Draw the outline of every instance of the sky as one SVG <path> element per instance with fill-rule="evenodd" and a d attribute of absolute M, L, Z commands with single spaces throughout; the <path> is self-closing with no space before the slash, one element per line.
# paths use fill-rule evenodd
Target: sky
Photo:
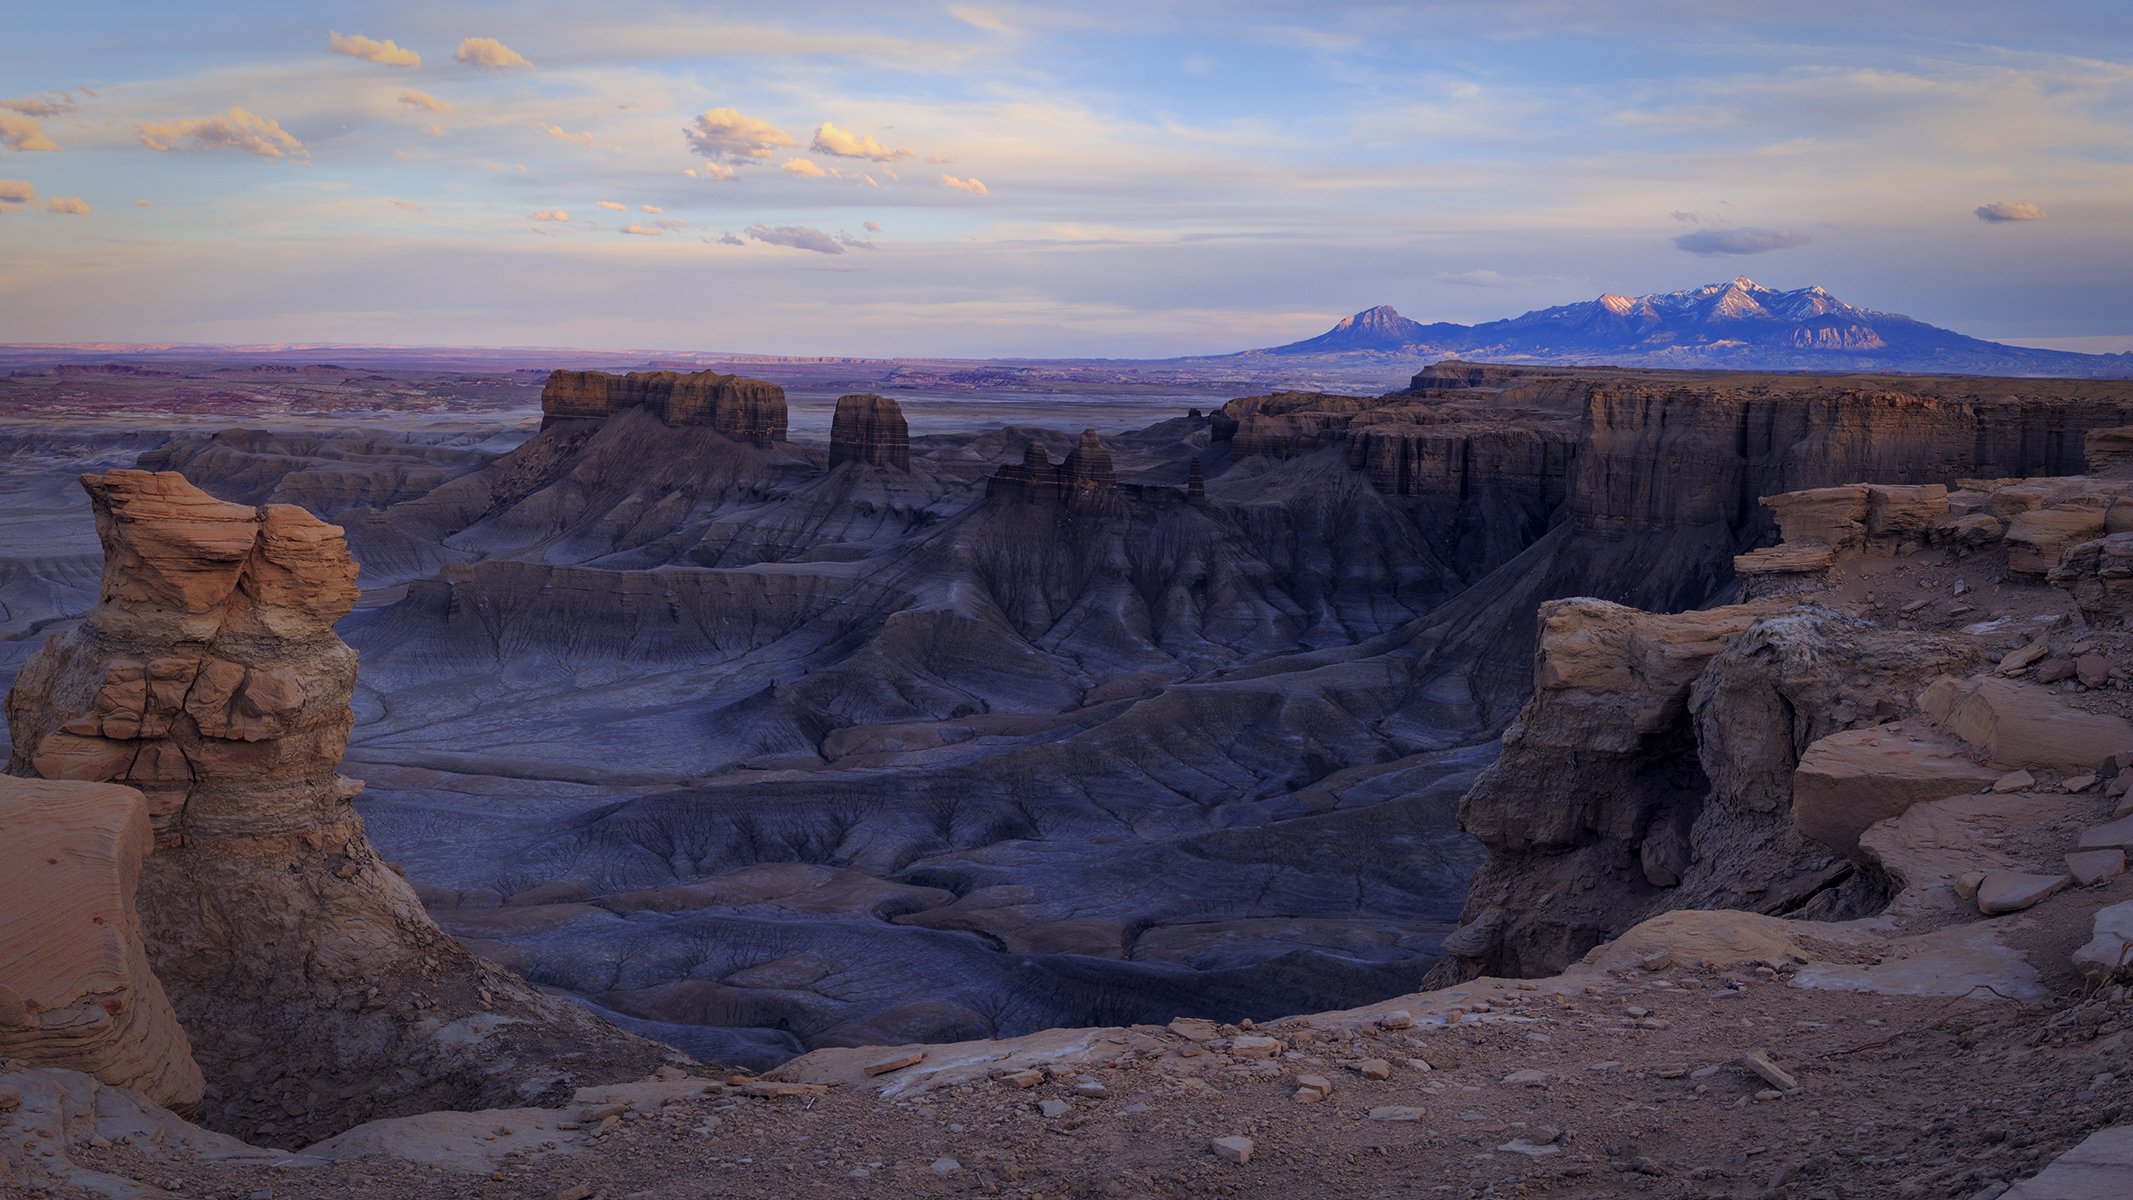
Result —
<path fill-rule="evenodd" d="M 1588 0 L 1011 4 L 395 3 L 75 3 L 0 12 L 0 342 L 365 343 L 667 349 L 807 355 L 1142 357 L 1219 352 L 1306 338 L 1349 312 L 1385 303 L 1418 320 L 1479 321 L 1600 295 L 1674 290 L 1745 274 L 1771 287 L 1826 286 L 1842 299 L 1998 340 L 2082 350 L 2133 350 L 2133 10 L 2121 0 L 1599 4 Z"/>

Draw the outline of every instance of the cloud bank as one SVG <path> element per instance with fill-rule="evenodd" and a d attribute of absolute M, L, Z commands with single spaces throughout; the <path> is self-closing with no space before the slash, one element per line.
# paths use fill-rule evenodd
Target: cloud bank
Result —
<path fill-rule="evenodd" d="M 57 91 L 38 96 L 19 99 L 0 99 L 0 109 L 9 111 L 33 118 L 43 118 L 75 112 L 79 103 L 65 91 Z"/>
<path fill-rule="evenodd" d="M 47 201 L 46 207 L 49 212 L 66 215 L 86 216 L 91 214 L 92 210 L 85 200 L 79 197 L 64 198 L 54 197 Z"/>
<path fill-rule="evenodd" d="M 1737 256 L 1761 254 L 1804 246 L 1813 241 L 1809 236 L 1788 231 L 1756 228 L 1735 228 L 1702 230 L 1673 237 L 1672 242 L 1678 249 L 1701 256 Z"/>
<path fill-rule="evenodd" d="M 837 238 L 817 228 L 797 225 L 778 226 L 752 225 L 743 231 L 748 237 L 767 244 L 831 255 L 837 255 L 845 252 L 846 245 Z"/>
<path fill-rule="evenodd" d="M 136 128 L 140 142 L 161 153 L 183 148 L 198 150 L 231 149 L 258 156 L 272 158 L 308 155 L 302 143 L 273 120 L 256 115 L 240 107 L 233 106 L 227 112 L 208 117 L 139 124 Z"/>
<path fill-rule="evenodd" d="M 797 146 L 795 139 L 767 122 L 743 115 L 728 106 L 709 110 L 699 115 L 690 127 L 683 130 L 686 139 L 695 153 L 714 162 L 743 163 L 772 157 L 777 149 Z"/>
<path fill-rule="evenodd" d="M 454 55 L 455 61 L 467 65 L 486 68 L 525 68 L 533 66 L 531 62 L 496 39 L 487 37 L 468 37 L 461 42 Z"/>
<path fill-rule="evenodd" d="M 417 52 L 400 47 L 391 40 L 379 40 L 360 35 L 342 35 L 335 31 L 329 31 L 329 51 L 390 66 L 408 68 L 420 67 L 421 59 Z"/>
<path fill-rule="evenodd" d="M 2013 222 L 2040 221 L 2047 219 L 2049 213 L 2033 203 L 2002 201 L 1979 206 L 1974 211 L 1975 216 L 1982 221 L 1995 224 Z"/>
<path fill-rule="evenodd" d="M 916 153 L 908 147 L 890 149 L 870 135 L 859 134 L 825 122 L 816 131 L 810 144 L 812 151 L 838 157 L 855 158 L 887 163 L 912 158 Z"/>

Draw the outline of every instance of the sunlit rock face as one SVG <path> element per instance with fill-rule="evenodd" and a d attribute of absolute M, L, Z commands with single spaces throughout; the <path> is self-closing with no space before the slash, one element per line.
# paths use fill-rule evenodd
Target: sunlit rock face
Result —
<path fill-rule="evenodd" d="M 670 371 L 631 373 L 619 376 L 602 372 L 557 370 L 551 374 L 542 393 L 543 427 L 562 421 L 605 418 L 633 408 L 646 408 L 670 426 L 704 426 L 733 439 L 764 447 L 786 440 L 787 412 L 784 390 L 773 383 L 709 371 L 686 374 Z"/>
<path fill-rule="evenodd" d="M 565 1044 L 588 1052 L 578 1068 L 622 1074 L 656 1065 L 662 1054 L 474 958 L 431 923 L 408 884 L 375 852 L 351 803 L 361 786 L 335 772 L 349 737 L 357 657 L 332 628 L 356 602 L 356 572 L 340 530 L 291 505 L 252 507 L 218 501 L 175 474 L 122 470 L 84 477 L 106 558 L 98 601 L 81 625 L 54 638 L 21 672 L 7 701 L 15 775 L 129 784 L 144 794 L 157 848 L 142 870 L 139 897 L 149 961 L 168 992 L 207 1076 L 203 1120 L 269 1142 L 300 1142 L 377 1116 L 446 1105 L 519 1102 L 566 1091 L 574 1077 L 547 1061 Z"/>
<path fill-rule="evenodd" d="M 184 1032 L 148 962 L 134 900 L 143 862 L 153 845 L 146 808 L 140 793 L 113 785 L 0 778 L 0 987 L 0 1058 L 82 1071 L 107 1084 L 138 1090 L 165 1107 L 186 1108 L 201 1101 L 205 1084 Z"/>

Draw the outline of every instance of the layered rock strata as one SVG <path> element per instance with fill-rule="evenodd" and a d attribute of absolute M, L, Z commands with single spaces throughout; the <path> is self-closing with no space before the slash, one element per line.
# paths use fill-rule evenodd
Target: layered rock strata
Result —
<path fill-rule="evenodd" d="M 543 428 L 568 420 L 601 420 L 633 408 L 645 408 L 671 426 L 707 426 L 733 439 L 765 447 L 786 440 L 787 410 L 784 389 L 773 383 L 710 371 L 684 374 L 672 371 L 634 372 L 619 376 L 602 372 L 558 370 L 551 373 L 542 393 Z"/>
<path fill-rule="evenodd" d="M 833 470 L 847 463 L 856 462 L 903 471 L 911 469 L 908 424 L 897 401 L 875 394 L 855 394 L 840 397 L 836 403 L 831 426 L 829 467 Z"/>
<path fill-rule="evenodd" d="M 131 784 L 144 794 L 158 850 L 143 870 L 139 899 L 149 957 L 191 1039 L 208 1082 L 202 1113 L 209 1124 L 275 1143 L 316 1137 L 370 1117 L 439 1106 L 533 1100 L 567 1091 L 571 1076 L 551 1060 L 567 1045 L 585 1069 L 640 1071 L 661 1061 L 661 1050 L 616 1032 L 471 956 L 432 924 L 410 888 L 371 846 L 351 802 L 361 786 L 334 773 L 349 737 L 356 658 L 332 627 L 356 602 L 355 570 L 339 530 L 290 505 L 255 508 L 215 500 L 175 474 L 122 470 L 84 478 L 106 555 L 98 602 L 79 627 L 54 638 L 24 667 L 7 701 L 15 775 Z"/>
<path fill-rule="evenodd" d="M 138 792 L 112 785 L 35 781 L 0 777 L 0 984 L 0 1058 L 82 1071 L 107 1084 L 136 1090 L 168 1108 L 187 1109 L 201 1101 L 205 1083 L 169 1001 L 148 963 L 135 901 L 142 865 L 153 844 L 145 801 Z"/>
<path fill-rule="evenodd" d="M 999 467 L 988 483 L 987 496 L 1082 506 L 1106 504 L 1116 496 L 1117 484 L 1112 456 L 1095 429 L 1086 429 L 1062 463 L 1052 464 L 1047 448 L 1034 440 L 1027 445 L 1023 462 Z"/>

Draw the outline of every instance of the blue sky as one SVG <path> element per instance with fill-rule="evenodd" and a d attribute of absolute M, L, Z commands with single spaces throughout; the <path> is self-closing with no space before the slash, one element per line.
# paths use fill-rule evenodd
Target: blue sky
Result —
<path fill-rule="evenodd" d="M 1410 4 L 639 4 L 76 4 L 11 10 L 0 29 L 0 341 L 398 342 L 675 348 L 774 353 L 1135 356 L 1222 351 L 1312 335 L 1346 312 L 1385 302 L 1418 319 L 1482 320 L 1601 293 L 1671 290 L 1744 273 L 1775 287 L 1823 284 L 1845 299 L 2004 340 L 2095 350 L 2133 349 L 2133 20 L 2124 4 L 1526 2 Z"/>

